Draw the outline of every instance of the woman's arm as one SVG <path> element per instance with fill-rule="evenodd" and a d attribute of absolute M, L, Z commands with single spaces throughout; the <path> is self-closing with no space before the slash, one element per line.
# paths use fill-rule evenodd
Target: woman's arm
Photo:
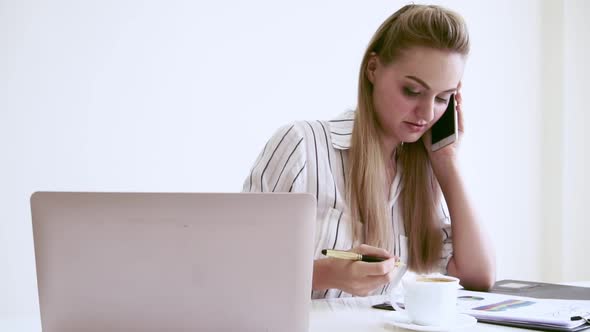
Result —
<path fill-rule="evenodd" d="M 477 219 L 465 190 L 459 170 L 455 162 L 450 161 L 446 164 L 438 163 L 435 172 L 445 198 L 450 213 L 453 238 L 453 255 L 447 266 L 448 273 L 461 279 L 461 284 L 466 288 L 476 290 L 489 290 L 495 281 L 495 258 L 494 251 L 488 237 L 482 228 Z"/>
<path fill-rule="evenodd" d="M 495 257 L 491 242 L 480 225 L 477 219 L 465 189 L 459 169 L 457 159 L 458 142 L 432 153 L 429 145 L 431 135 L 426 135 L 425 145 L 429 152 L 433 170 L 440 185 L 450 213 L 453 238 L 453 256 L 449 261 L 447 268 L 448 273 L 461 279 L 461 284 L 468 289 L 479 290 L 489 290 L 495 282 Z M 455 97 L 459 131 L 460 135 L 464 132 L 462 98 L 460 91 L 461 83 L 459 83 Z"/>

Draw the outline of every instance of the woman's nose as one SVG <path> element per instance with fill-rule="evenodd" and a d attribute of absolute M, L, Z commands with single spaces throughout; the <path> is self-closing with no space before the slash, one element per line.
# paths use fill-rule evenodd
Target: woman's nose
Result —
<path fill-rule="evenodd" d="M 430 122 L 434 119 L 434 100 L 429 99 L 422 102 L 418 105 L 418 107 L 417 114 L 420 119 L 425 121 Z"/>

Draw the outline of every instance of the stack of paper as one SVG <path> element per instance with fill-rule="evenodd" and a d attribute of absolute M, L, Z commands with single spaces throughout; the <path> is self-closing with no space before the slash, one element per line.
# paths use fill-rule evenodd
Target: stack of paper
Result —
<path fill-rule="evenodd" d="M 476 317 L 478 321 L 504 325 L 532 328 L 554 331 L 578 331 L 589 328 L 590 326 L 584 318 L 590 318 L 590 301 L 576 300 L 537 299 L 535 298 L 460 290 L 458 300 L 459 311 Z"/>

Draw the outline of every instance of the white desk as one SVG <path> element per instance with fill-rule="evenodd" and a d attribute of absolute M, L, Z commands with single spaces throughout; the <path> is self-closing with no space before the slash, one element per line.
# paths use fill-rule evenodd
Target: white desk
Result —
<path fill-rule="evenodd" d="M 329 332 L 333 331 L 344 332 L 358 332 L 362 331 L 367 332 L 376 332 L 409 331 L 389 325 L 387 325 L 385 317 L 386 311 L 373 309 L 372 310 L 371 305 L 383 302 L 386 298 L 379 296 L 374 297 L 342 299 L 322 300 L 318 300 L 312 301 L 312 309 L 310 313 L 310 332 Z M 21 332 L 41 332 L 40 320 L 38 316 L 14 316 L 12 317 L 0 317 L 0 331 Z M 465 330 L 474 331 L 531 331 L 531 330 L 500 326 L 482 323 L 478 323 L 475 327 Z M 570 283 L 573 285 L 590 287 L 590 282 L 581 282 L 579 283 Z"/>
<path fill-rule="evenodd" d="M 319 300 L 313 301 L 310 319 L 310 332 L 338 331 L 339 332 L 356 332 L 360 331 L 375 332 L 410 331 L 405 329 L 395 327 L 387 324 L 386 312 L 388 311 L 372 309 L 371 305 L 384 302 L 385 298 L 380 296 L 375 297 L 341 299 L 327 300 Z M 480 323 L 479 323 L 474 327 L 457 331 L 532 331 L 523 329 Z"/>
<path fill-rule="evenodd" d="M 359 332 L 363 331 L 370 332 L 376 332 L 409 331 L 386 325 L 384 317 L 385 311 L 367 308 L 363 309 L 355 308 L 349 303 L 342 301 L 313 301 L 310 317 L 310 332 L 330 332 L 334 331 L 343 332 Z M 31 317 L 24 316 L 20 317 L 0 318 L 0 331 L 13 332 L 41 332 L 40 321 L 38 317 Z M 479 323 L 475 327 L 466 329 L 470 331 L 531 331 L 522 329 Z M 367 299 L 367 301 L 374 301 L 374 303 L 378 303 L 379 298 Z"/>
<path fill-rule="evenodd" d="M 382 311 L 366 309 L 362 310 L 356 310 L 326 311 L 321 309 L 316 307 L 311 313 L 310 326 L 310 332 L 330 332 L 334 331 L 343 332 L 360 332 L 364 331 L 369 332 L 376 332 L 409 331 L 402 329 L 388 326 L 383 322 Z M 23 316 L 0 319 L 0 331 L 13 332 L 41 332 L 41 328 L 39 319 L 35 317 L 27 317 Z M 473 331 L 532 331 L 520 329 L 479 323 L 476 326 L 466 330 Z"/>
<path fill-rule="evenodd" d="M 310 319 L 310 332 L 338 331 L 339 332 L 358 331 L 373 332 L 410 331 L 405 329 L 395 327 L 387 324 L 386 311 L 373 309 L 372 310 L 371 305 L 384 302 L 385 297 L 378 296 L 376 297 L 340 299 L 322 300 L 317 300 L 313 301 Z M 532 331 L 532 330 L 482 323 L 479 323 L 474 327 L 457 331 Z M 570 285 L 590 287 L 590 282 L 579 282 L 577 283 L 567 283 Z"/>

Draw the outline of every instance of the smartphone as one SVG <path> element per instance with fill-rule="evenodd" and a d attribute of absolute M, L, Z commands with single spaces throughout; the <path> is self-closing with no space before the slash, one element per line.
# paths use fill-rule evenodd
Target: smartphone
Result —
<path fill-rule="evenodd" d="M 432 151 L 436 151 L 458 140 L 458 131 L 457 114 L 455 108 L 455 95 L 451 94 L 447 108 L 439 120 L 431 127 L 432 147 L 431 146 Z"/>
<path fill-rule="evenodd" d="M 372 308 L 386 310 L 392 311 L 396 311 L 396 310 L 392 305 L 390 301 L 385 301 L 385 302 L 373 305 L 372 304 Z M 397 306 L 402 309 L 405 309 L 405 307 L 404 303 L 396 302 Z"/>
<path fill-rule="evenodd" d="M 386 302 L 378 304 L 372 305 L 372 308 L 385 310 L 394 311 L 396 311 L 395 310 L 391 304 L 391 303 L 386 301 Z"/>

